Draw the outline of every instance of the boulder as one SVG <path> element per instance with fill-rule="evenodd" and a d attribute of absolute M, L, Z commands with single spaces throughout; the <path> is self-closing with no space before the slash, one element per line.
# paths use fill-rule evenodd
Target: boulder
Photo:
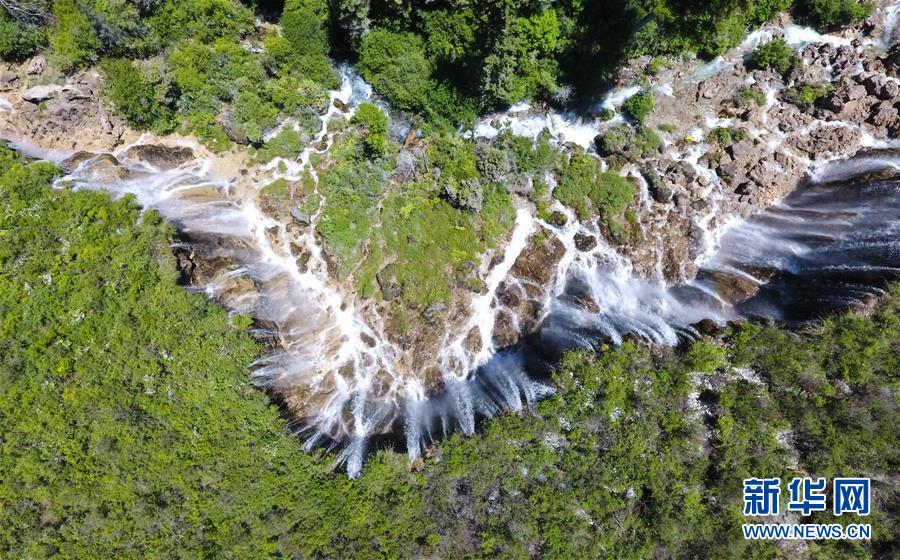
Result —
<path fill-rule="evenodd" d="M 386 266 L 376 274 L 376 280 L 381 290 L 383 299 L 387 301 L 393 300 L 402 295 L 402 290 L 396 281 L 395 272 L 395 266 L 392 264 Z"/>
<path fill-rule="evenodd" d="M 17 86 L 19 79 L 18 75 L 13 72 L 8 71 L 0 73 L 0 91 L 9 91 L 13 89 Z"/>
<path fill-rule="evenodd" d="M 308 227 L 311 223 L 312 218 L 310 214 L 302 211 L 298 208 L 295 208 L 290 211 L 291 216 L 297 224 L 303 227 Z"/>
<path fill-rule="evenodd" d="M 194 154 L 191 148 L 180 146 L 169 146 L 153 144 L 134 145 L 129 148 L 123 153 L 123 157 L 139 161 L 148 164 L 153 167 L 160 170 L 170 170 L 194 158 Z"/>
<path fill-rule="evenodd" d="M 39 75 L 43 73 L 45 69 L 47 64 L 46 59 L 43 55 L 38 55 L 30 60 L 28 64 L 26 69 L 26 73 L 31 76 Z"/>
<path fill-rule="evenodd" d="M 545 232 L 532 235 L 527 246 L 513 263 L 510 273 L 521 281 L 527 281 L 540 286 L 544 286 L 554 277 L 556 270 L 556 265 L 565 253 L 565 247 L 558 238 Z"/>
<path fill-rule="evenodd" d="M 36 104 L 49 100 L 56 96 L 60 90 L 59 86 L 48 85 L 32 87 L 21 94 L 21 98 L 22 100 Z"/>
<path fill-rule="evenodd" d="M 592 235 L 586 234 L 579 232 L 574 237 L 574 243 L 576 247 L 579 251 L 586 252 L 593 250 L 597 246 L 597 242 L 596 238 Z"/>

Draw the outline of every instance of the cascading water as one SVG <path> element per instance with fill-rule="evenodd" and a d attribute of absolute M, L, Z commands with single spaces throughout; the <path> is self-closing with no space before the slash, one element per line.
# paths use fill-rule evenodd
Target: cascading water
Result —
<path fill-rule="evenodd" d="M 314 186 L 319 184 L 311 158 L 328 150 L 334 137 L 328 127 L 333 117 L 349 115 L 372 90 L 346 67 L 341 89 L 330 94 L 332 101 L 318 134 L 295 160 L 277 159 L 245 177 L 226 159 L 213 156 L 162 170 L 129 157 L 129 150 L 146 142 L 146 138 L 110 153 L 80 157 L 60 184 L 134 195 L 142 206 L 156 209 L 179 229 L 199 263 L 214 263 L 201 285 L 205 292 L 234 311 L 253 315 L 257 333 L 272 349 L 252 366 L 253 380 L 283 402 L 306 446 L 340 446 L 339 458 L 352 476 L 358 473 L 374 439 L 386 438 L 408 449 L 411 459 L 421 455 L 423 448 L 451 431 L 474 432 L 477 420 L 507 410 L 524 410 L 552 391 L 545 376 L 564 350 L 619 343 L 629 335 L 663 346 L 699 336 L 694 325 L 708 318 L 718 323 L 752 315 L 793 322 L 816 319 L 821 314 L 864 304 L 899 274 L 900 180 L 877 174 L 900 169 L 900 157 L 891 152 L 874 153 L 818 167 L 810 183 L 765 213 L 738 224 L 719 213 L 720 182 L 699 160 L 705 149 L 702 128 L 691 134 L 698 142 L 688 146 L 666 146 L 672 159 L 690 166 L 708 182 L 701 193 L 710 205 L 696 212 L 695 222 L 706 235 L 697 279 L 671 288 L 659 280 L 638 280 L 629 261 L 606 243 L 596 224 L 578 221 L 572 212 L 555 201 L 553 209 L 568 217 L 564 226 L 537 219 L 526 205 L 518 209 L 513 229 L 502 256 L 485 275 L 485 291 L 471 299 L 468 317 L 460 329 L 446 334 L 438 360 L 442 377 L 438 386 L 396 368 L 403 351 L 387 339 L 376 315 L 364 312 L 366 304 L 330 277 L 315 229 L 320 211 L 313 211 L 304 228 L 272 218 L 260 206 L 259 191 L 277 177 L 298 181 L 308 172 Z M 508 283 L 522 287 L 511 271 L 536 232 L 554 238 L 564 249 L 541 300 L 541 327 L 511 348 L 496 348 L 492 333 L 504 305 L 498 295 Z M 570 141 L 588 148 L 603 127 L 624 121 L 620 114 L 603 124 L 568 113 L 535 113 L 520 106 L 480 122 L 471 135 L 489 137 L 497 134 L 495 119 L 519 134 L 535 136 L 546 129 L 559 145 Z M 839 39 L 789 27 L 786 32 L 792 44 Z M 767 130 L 764 112 L 762 127 L 749 132 L 775 150 L 785 135 Z M 615 109 L 639 88 L 614 90 L 599 106 Z M 45 159 L 64 160 L 72 154 L 41 151 L 20 142 L 21 151 Z M 648 210 L 653 204 L 638 170 L 624 169 L 641 183 L 641 206 Z M 589 235 L 598 240 L 595 248 L 585 252 L 575 247 L 576 235 Z M 730 63 L 722 58 L 700 72 L 718 73 Z M 738 48 L 739 55 L 773 30 L 767 29 Z M 707 129 L 728 124 L 728 120 L 715 118 L 705 123 Z M 475 351 L 465 345 L 471 332 L 480 340 Z M 671 96 L 672 84 L 660 84 L 656 91 Z M 768 91 L 767 111 L 775 105 L 775 92 Z M 12 105 L 0 98 L 0 111 L 13 111 Z M 198 144 L 183 139 L 180 143 L 202 153 Z M 846 126 L 842 123 L 815 122 L 814 126 Z"/>

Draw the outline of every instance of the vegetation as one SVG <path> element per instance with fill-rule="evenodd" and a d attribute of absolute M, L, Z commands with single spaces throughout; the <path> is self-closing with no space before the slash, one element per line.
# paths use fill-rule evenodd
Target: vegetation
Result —
<path fill-rule="evenodd" d="M 643 122 L 645 118 L 651 114 L 654 108 L 654 102 L 651 92 L 643 91 L 630 97 L 624 102 L 623 107 L 627 114 L 639 123 Z"/>
<path fill-rule="evenodd" d="M 636 343 L 567 356 L 552 376 L 559 390 L 530 413 L 501 415 L 473 436 L 452 435 L 435 449 L 435 455 L 412 470 L 403 456 L 384 450 L 371 455 L 360 479 L 352 480 L 330 468 L 334 457 L 302 451 L 265 395 L 249 387 L 245 368 L 259 350 L 245 332 L 249 319 L 228 314 L 178 285 L 169 248 L 173 231 L 152 211 L 141 213 L 131 198 L 112 201 L 104 194 L 46 188 L 57 170 L 50 164 L 23 162 L 4 149 L 0 154 L 0 342 L 4 367 L 0 369 L 0 469 L 0 555 L 33 557 L 315 557 L 319 558 L 418 557 L 521 558 L 538 549 L 547 558 L 593 557 L 600 550 L 615 558 L 691 557 L 776 558 L 782 554 L 774 543 L 744 541 L 740 534 L 741 480 L 751 476 L 870 476 L 873 481 L 873 542 L 809 542 L 811 557 L 869 557 L 892 546 L 898 535 L 896 483 L 888 475 L 898 470 L 898 417 L 894 399 L 900 335 L 900 289 L 893 289 L 879 310 L 869 316 L 837 316 L 801 336 L 776 327 L 749 324 L 731 329 L 723 340 L 698 341 L 684 354 L 656 355 Z M 819 512 L 809 520 L 822 523 L 851 521 Z"/>
<path fill-rule="evenodd" d="M 747 137 L 745 129 L 734 129 L 726 127 L 718 127 L 709 132 L 707 139 L 708 141 L 723 147 L 742 141 Z"/>
<path fill-rule="evenodd" d="M 386 115 L 376 106 L 370 103 L 362 103 L 350 121 L 351 123 L 360 125 L 364 130 L 364 143 L 367 154 L 373 157 L 380 157 L 386 153 L 388 145 L 388 120 Z"/>
<path fill-rule="evenodd" d="M 604 156 L 612 156 L 621 157 L 631 161 L 650 156 L 662 146 L 662 141 L 652 129 L 644 126 L 633 128 L 623 124 L 610 126 L 596 141 L 598 153 Z"/>
<path fill-rule="evenodd" d="M 746 86 L 739 89 L 737 101 L 738 105 L 743 107 L 754 106 L 761 107 L 765 105 L 767 101 L 766 96 L 760 89 L 749 86 Z"/>
<path fill-rule="evenodd" d="M 798 0 L 797 11 L 802 21 L 821 29 L 829 30 L 857 23 L 869 16 L 875 8 L 871 2 L 856 0 Z"/>
<path fill-rule="evenodd" d="M 16 61 L 21 61 L 36 53 L 46 40 L 44 29 L 35 26 L 23 25 L 13 19 L 4 11 L 0 11 L 0 58 Z"/>
<path fill-rule="evenodd" d="M 629 180 L 614 173 L 600 171 L 600 164 L 598 160 L 586 154 L 575 154 L 564 168 L 558 185 L 553 194 L 562 203 L 573 208 L 581 219 L 585 219 L 592 214 L 599 214 L 611 230 L 615 231 L 621 229 L 621 219 L 627 206 L 634 199 L 635 187 Z"/>
<path fill-rule="evenodd" d="M 787 101 L 803 107 L 811 107 L 816 104 L 819 100 L 831 92 L 834 88 L 833 84 L 827 83 L 800 83 L 785 89 L 782 95 Z"/>
<path fill-rule="evenodd" d="M 799 60 L 790 47 L 783 39 L 776 39 L 761 44 L 749 55 L 748 62 L 754 67 L 760 69 L 771 69 L 786 77 L 798 66 Z"/>

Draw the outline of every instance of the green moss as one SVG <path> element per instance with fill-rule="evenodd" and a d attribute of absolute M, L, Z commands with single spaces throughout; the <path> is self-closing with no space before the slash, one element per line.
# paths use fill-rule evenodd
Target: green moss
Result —
<path fill-rule="evenodd" d="M 359 125 L 363 130 L 363 141 L 367 155 L 376 158 L 383 156 L 387 152 L 388 146 L 388 118 L 378 107 L 370 103 L 362 103 L 358 108 L 356 112 L 351 119 L 351 123 Z"/>

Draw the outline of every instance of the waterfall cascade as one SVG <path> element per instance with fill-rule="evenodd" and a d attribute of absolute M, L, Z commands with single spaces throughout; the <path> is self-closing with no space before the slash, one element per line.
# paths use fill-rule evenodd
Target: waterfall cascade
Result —
<path fill-rule="evenodd" d="M 551 362 L 568 348 L 591 348 L 632 335 L 663 346 L 699 336 L 695 324 L 708 319 L 718 323 L 755 315 L 788 322 L 812 321 L 824 313 L 865 304 L 900 273 L 900 155 L 890 150 L 873 151 L 845 161 L 806 162 L 810 180 L 780 203 L 746 221 L 721 215 L 722 186 L 713 172 L 701 164 L 703 130 L 697 131 L 697 144 L 665 147 L 707 182 L 702 194 L 709 204 L 697 212 L 696 225 L 704 231 L 696 279 L 672 286 L 660 278 L 638 279 L 631 261 L 607 241 L 595 223 L 582 222 L 556 201 L 554 209 L 569 217 L 565 225 L 554 225 L 536 217 L 528 205 L 521 205 L 502 257 L 486 272 L 486 291 L 473 297 L 463 329 L 447 333 L 438 357 L 442 378 L 437 390 L 396 365 L 404 349 L 389 341 L 378 321 L 355 296 L 331 278 L 315 229 L 319 213 L 310 214 L 305 225 L 277 221 L 260 208 L 259 191 L 277 177 L 298 180 L 307 173 L 319 184 L 311 158 L 328 150 L 334 137 L 328 125 L 337 115 L 347 117 L 372 90 L 348 68 L 342 70 L 342 88 L 331 93 L 331 102 L 315 140 L 294 160 L 278 159 L 243 176 L 228 159 L 212 155 L 164 168 L 134 156 L 136 149 L 150 145 L 147 137 L 107 154 L 75 154 L 44 151 L 19 140 L 13 144 L 26 154 L 63 162 L 68 174 L 57 181 L 60 188 L 96 188 L 135 196 L 144 207 L 157 209 L 185 238 L 206 293 L 235 312 L 254 316 L 257 335 L 272 348 L 252 366 L 253 380 L 283 402 L 306 446 L 340 446 L 339 461 L 357 475 L 374 438 L 388 438 L 403 444 L 414 459 L 425 446 L 453 430 L 474 431 L 477 420 L 507 410 L 523 410 L 553 390 L 543 379 Z M 541 296 L 541 327 L 511 348 L 496 348 L 491 336 L 499 313 L 512 313 L 500 292 L 524 288 L 512 272 L 537 230 L 563 248 Z M 496 119 L 517 134 L 535 135 L 546 129 L 560 145 L 568 141 L 590 148 L 600 125 L 570 113 L 536 112 L 521 105 L 480 122 L 470 134 L 488 137 L 497 134 Z M 792 43 L 841 41 L 791 27 L 784 31 Z M 613 91 L 600 105 L 616 109 L 636 88 Z M 762 128 L 750 132 L 775 149 L 784 137 Z M 641 205 L 651 205 L 647 184 L 635 169 L 624 169 L 641 183 Z M 576 236 L 589 235 L 599 241 L 589 251 L 577 248 Z M 736 57 L 772 30 L 765 29 L 744 42 Z M 208 153 L 193 141 L 183 139 L 166 142 Z M 481 341 L 474 352 L 465 343 L 472 332 Z M 713 74 L 725 66 L 721 60 L 700 71 Z M 864 145 L 890 147 L 891 142 L 869 139 Z M 672 95 L 670 83 L 657 86 L 660 95 Z M 13 112 L 12 104 L 0 98 L 0 111 Z M 716 117 L 706 128 L 728 123 Z M 619 115 L 602 127 L 623 121 Z"/>

